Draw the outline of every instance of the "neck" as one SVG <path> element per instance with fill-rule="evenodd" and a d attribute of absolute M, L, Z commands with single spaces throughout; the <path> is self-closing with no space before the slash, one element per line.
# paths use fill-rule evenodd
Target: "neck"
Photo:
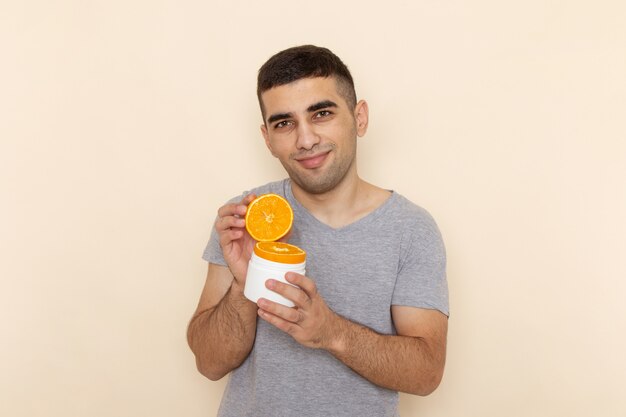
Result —
<path fill-rule="evenodd" d="M 293 195 L 313 216 L 330 227 L 339 228 L 348 225 L 365 216 L 375 209 L 386 200 L 390 193 L 364 181 L 354 171 L 346 177 L 333 189 L 321 194 L 311 194 L 299 187 L 295 182 L 291 182 Z"/>

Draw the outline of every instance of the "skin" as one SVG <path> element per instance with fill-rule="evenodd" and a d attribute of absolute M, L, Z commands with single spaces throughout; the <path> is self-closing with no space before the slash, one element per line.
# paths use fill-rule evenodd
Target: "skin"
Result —
<path fill-rule="evenodd" d="M 253 242 L 245 230 L 245 224 L 242 218 L 253 196 L 248 196 L 238 204 L 225 205 L 219 209 L 216 226 L 228 268 L 210 264 L 205 285 L 198 307 L 189 327 L 188 338 L 200 371 L 212 380 L 218 379 L 237 367 L 245 360 L 253 346 L 257 316 L 290 335 L 300 344 L 315 349 L 324 349 L 372 383 L 391 389 L 419 395 L 429 395 L 439 384 L 443 375 L 446 347 L 447 317 L 438 311 L 402 306 L 391 306 L 391 314 L 398 335 L 383 335 L 338 315 L 331 310 L 317 291 L 313 278 L 289 272 L 285 278 L 297 288 L 269 279 L 266 284 L 268 288 L 293 301 L 295 305 L 292 309 L 261 298 L 256 305 L 243 297 L 243 286 Z M 333 78 L 306 78 L 266 91 L 262 95 L 266 116 L 261 131 L 268 149 L 281 163 L 291 178 L 293 195 L 319 220 L 334 228 L 345 226 L 367 215 L 389 198 L 390 193 L 364 181 L 358 176 L 356 162 L 356 140 L 367 132 L 368 108 L 366 101 L 360 101 L 351 109 L 341 95 Z"/>
<path fill-rule="evenodd" d="M 241 364 L 251 351 L 255 339 L 256 327 L 257 306 L 245 298 L 243 292 L 248 262 L 252 252 L 254 241 L 245 230 L 245 216 L 247 205 L 254 199 L 255 195 L 249 195 L 237 204 L 228 204 L 218 209 L 218 219 L 214 225 L 220 237 L 220 244 L 228 267 L 209 263 L 205 285 L 200 298 L 198 306 L 190 322 L 187 335 L 189 345 L 196 357 L 197 368 L 203 375 L 212 380 L 218 380 Z"/>

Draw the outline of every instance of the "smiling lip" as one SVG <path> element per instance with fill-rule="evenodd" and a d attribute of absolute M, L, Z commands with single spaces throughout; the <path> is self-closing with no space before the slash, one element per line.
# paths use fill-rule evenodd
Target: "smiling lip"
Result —
<path fill-rule="evenodd" d="M 307 157 L 295 159 L 305 168 L 310 169 L 319 168 L 324 162 L 330 151 L 328 151 L 323 153 Z"/>

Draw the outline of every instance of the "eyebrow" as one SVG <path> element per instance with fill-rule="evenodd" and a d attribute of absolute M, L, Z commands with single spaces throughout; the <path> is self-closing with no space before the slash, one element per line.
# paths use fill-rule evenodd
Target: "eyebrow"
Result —
<path fill-rule="evenodd" d="M 338 106 L 336 103 L 330 100 L 324 100 L 317 103 L 311 105 L 307 108 L 307 112 L 311 113 L 320 110 L 320 109 L 332 107 L 333 108 L 337 108 Z M 272 115 L 267 119 L 267 123 L 270 124 L 279 120 L 286 119 L 293 117 L 293 113 L 277 113 Z"/>
<path fill-rule="evenodd" d="M 274 122 L 282 119 L 286 119 L 292 117 L 292 113 L 278 113 L 270 116 L 267 120 L 268 124 L 270 124 Z"/>
<path fill-rule="evenodd" d="M 312 105 L 307 108 L 308 113 L 309 112 L 314 112 L 321 109 L 326 108 L 332 107 L 337 108 L 338 106 L 336 103 L 330 100 L 325 100 L 320 102 L 319 102 Z"/>

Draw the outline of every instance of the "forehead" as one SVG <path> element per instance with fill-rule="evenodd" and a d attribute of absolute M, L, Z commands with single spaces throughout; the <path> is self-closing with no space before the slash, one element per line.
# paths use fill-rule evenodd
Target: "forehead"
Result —
<path fill-rule="evenodd" d="M 339 105 L 344 105 L 345 101 L 338 92 L 338 86 L 334 77 L 316 77 L 297 80 L 291 83 L 275 87 L 264 92 L 261 95 L 266 115 L 278 112 L 283 113 L 289 113 L 305 111 L 312 104 L 325 100 L 329 100 L 333 101 Z"/>

